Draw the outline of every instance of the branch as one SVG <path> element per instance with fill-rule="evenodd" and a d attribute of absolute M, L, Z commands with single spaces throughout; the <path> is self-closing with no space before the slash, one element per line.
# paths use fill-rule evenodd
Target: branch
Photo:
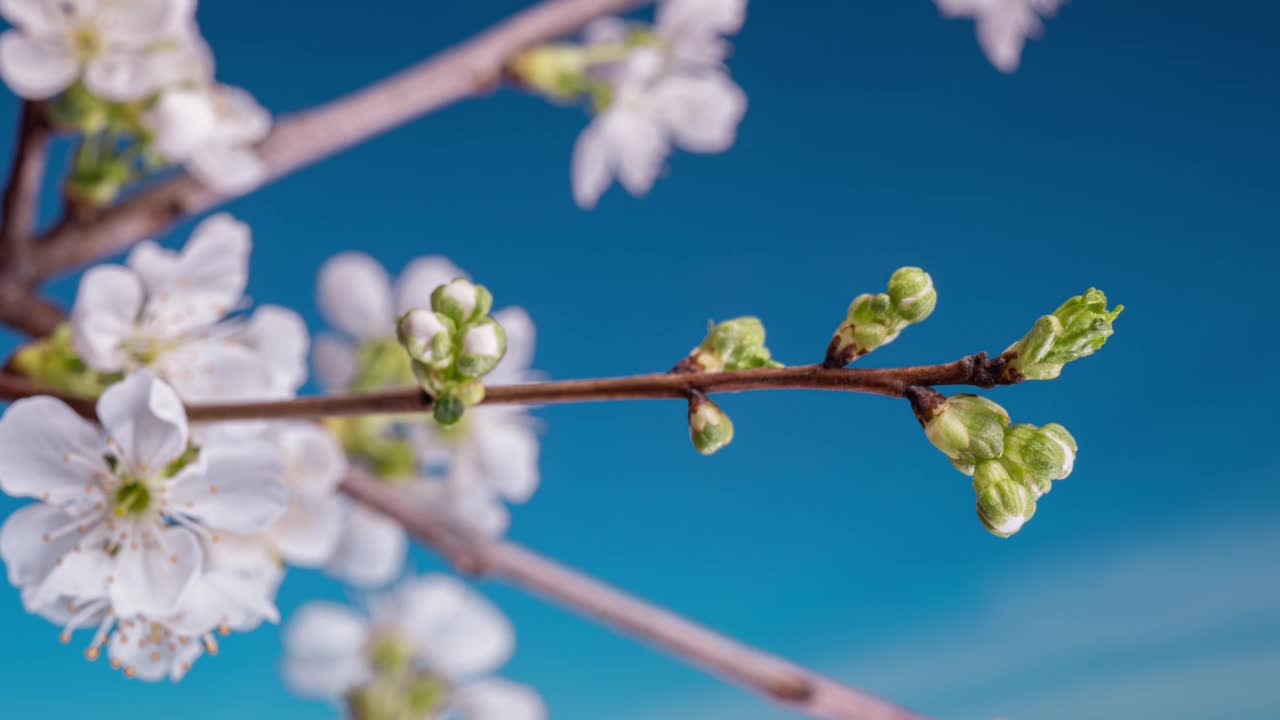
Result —
<path fill-rule="evenodd" d="M 484 404 L 545 404 L 630 399 L 685 398 L 692 391 L 712 393 L 774 389 L 812 389 L 856 392 L 906 398 L 909 389 L 917 386 L 968 385 L 987 388 L 1011 383 L 1001 379 L 1003 358 L 989 359 L 984 352 L 948 364 L 886 369 L 829 369 L 816 365 L 704 373 L 661 373 L 612 378 L 558 381 L 486 387 Z M 191 421 L 222 421 L 256 419 L 313 418 L 369 414 L 417 413 L 431 410 L 432 398 L 417 388 L 257 402 L 242 402 L 190 405 L 187 410 Z"/>
<path fill-rule="evenodd" d="M 282 119 L 258 149 L 267 167 L 270 181 L 392 129 L 412 119 L 497 86 L 506 62 L 513 54 L 532 45 L 570 33 L 597 16 L 626 11 L 648 0 L 546 0 L 496 25 L 473 38 L 430 59 L 323 106 Z M 40 280 L 117 252 L 150 235 L 163 232 L 180 219 L 208 209 L 231 198 L 208 189 L 184 173 L 129 198 L 87 223 L 63 222 L 46 233 L 34 255 L 35 273 Z"/>
<path fill-rule="evenodd" d="M 351 497 L 399 522 L 408 532 L 449 559 L 459 571 L 472 575 L 497 577 L 619 631 L 638 638 L 681 659 L 808 716 L 833 720 L 922 720 L 923 717 L 723 635 L 665 609 L 635 597 L 518 545 L 478 535 L 428 509 L 407 507 L 402 496 L 391 487 L 364 474 L 353 471 L 339 488 Z"/>

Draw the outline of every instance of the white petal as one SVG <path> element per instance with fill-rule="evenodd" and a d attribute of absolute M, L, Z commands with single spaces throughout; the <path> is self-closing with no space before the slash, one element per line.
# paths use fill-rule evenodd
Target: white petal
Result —
<path fill-rule="evenodd" d="M 43 100 L 58 94 L 73 83 L 78 72 L 78 65 L 70 48 L 64 43 L 51 40 L 33 38 L 15 30 L 10 30 L 0 35 L 0 76 L 15 93 L 29 100 Z"/>
<path fill-rule="evenodd" d="M 283 577 L 283 569 L 267 548 L 255 541 L 229 535 L 216 543 L 205 543 L 206 568 L 185 599 L 178 614 L 170 621 L 174 628 L 187 635 L 200 635 L 221 624 L 238 631 L 251 631 L 264 621 L 279 622 L 279 613 L 274 603 L 275 594 Z"/>
<path fill-rule="evenodd" d="M 109 387 L 98 400 L 97 413 L 104 429 L 124 453 L 124 459 L 136 470 L 145 475 L 162 469 L 186 450 L 188 441 L 188 426 L 184 407 L 172 388 L 156 378 L 152 371 L 143 370 L 131 374 L 123 380 Z"/>
<path fill-rule="evenodd" d="M 505 333 L 507 345 L 505 355 L 498 365 L 487 377 L 486 382 L 493 385 L 521 383 L 527 381 L 535 350 L 536 331 L 535 326 L 527 311 L 520 307 L 512 306 L 496 312 L 493 317 L 502 327 Z"/>
<path fill-rule="evenodd" d="M 65 27 L 61 14 L 49 0 L 0 0 L 0 12 L 10 24 L 24 29 L 33 34 L 44 35 L 62 32 Z"/>
<path fill-rule="evenodd" d="M 349 389 L 357 370 L 356 363 L 355 349 L 345 342 L 331 335 L 321 335 L 316 338 L 313 347 L 313 363 L 315 373 L 320 384 L 326 389 L 333 391 Z"/>
<path fill-rule="evenodd" d="M 336 699 L 367 680 L 371 672 L 363 658 L 364 647 L 369 635 L 366 622 L 341 606 L 322 602 L 313 602 L 303 607 L 294 615 L 285 632 L 286 657 L 284 667 L 285 680 L 295 692 L 302 696 Z"/>
<path fill-rule="evenodd" d="M 582 36 L 585 43 L 591 45 L 621 43 L 625 42 L 633 26 L 621 18 L 609 16 L 594 19 L 582 28 Z"/>
<path fill-rule="evenodd" d="M 426 506 L 445 514 L 466 527 L 487 537 L 496 538 L 505 533 L 510 524 L 510 513 L 489 487 L 464 487 L 438 480 L 427 480 L 413 485 L 414 495 Z"/>
<path fill-rule="evenodd" d="M 250 318 L 244 330 L 236 337 L 239 341 L 257 351 L 263 363 L 273 370 L 278 386 L 282 391 L 294 392 L 307 380 L 307 366 L 306 361 L 310 340 L 306 325 L 298 313 L 279 306 L 265 305 L 258 308 Z"/>
<path fill-rule="evenodd" d="M 116 566 L 115 559 L 103 549 L 107 537 L 105 528 L 99 525 L 81 540 L 81 549 L 64 555 L 61 560 L 38 586 L 30 586 L 35 591 L 30 600 L 34 605 L 47 605 L 61 598 L 73 599 L 80 604 L 107 597 L 109 593 L 109 583 Z"/>
<path fill-rule="evenodd" d="M 726 151 L 734 142 L 737 128 L 746 110 L 746 94 L 723 73 L 715 72 L 695 76 L 677 75 L 663 80 L 654 90 L 654 102 L 662 119 L 677 145 L 690 152 L 715 153 Z"/>
<path fill-rule="evenodd" d="M 106 265 L 88 270 L 81 280 L 71 319 L 72 338 L 75 349 L 87 365 L 98 370 L 113 372 L 123 369 L 127 358 L 122 344 L 134 334 L 139 315 L 143 305 L 143 289 L 137 275 L 125 267 Z"/>
<path fill-rule="evenodd" d="M 270 531 L 276 549 L 288 563 L 302 567 L 323 567 L 330 559 L 336 550 L 343 531 L 343 508 L 337 497 L 295 497 L 286 513 Z"/>
<path fill-rule="evenodd" d="M 129 102 L 140 99 L 157 89 L 160 77 L 156 70 L 156 60 L 143 51 L 136 49 L 115 49 L 96 56 L 87 65 L 84 78 L 85 86 L 96 96 L 115 102 Z"/>
<path fill-rule="evenodd" d="M 92 483 L 95 472 L 105 473 L 108 469 L 102 455 L 102 444 L 99 430 L 60 401 L 49 397 L 34 397 L 13 402 L 0 420 L 0 489 L 11 496 L 40 498 L 59 505 L 76 502 L 85 497 L 85 487 Z"/>
<path fill-rule="evenodd" d="M 990 11 L 977 18 L 975 27 L 979 42 L 991 63 L 1002 72 L 1011 73 L 1017 69 L 1025 42 L 1028 38 L 1038 36 L 1043 29 L 1043 25 L 1036 14 L 1022 2 L 1003 3 L 1000 9 Z"/>
<path fill-rule="evenodd" d="M 392 306 L 390 279 L 385 269 L 373 258 L 363 253 L 349 252 L 331 257 L 320 269 L 318 284 L 318 302 L 322 311 L 332 325 L 353 337 L 362 340 L 386 338 L 394 335 L 394 314 Z"/>
<path fill-rule="evenodd" d="M 252 94 L 240 88 L 225 86 L 217 86 L 215 93 L 220 118 L 218 133 L 221 143 L 225 145 L 243 147 L 259 142 L 269 134 L 272 122 L 270 113 L 258 103 Z"/>
<path fill-rule="evenodd" d="M 479 483 L 492 488 L 510 502 L 525 503 L 537 488 L 539 481 L 538 467 L 539 443 L 528 416 L 517 408 L 480 407 L 471 411 L 473 426 L 466 450 L 456 459 L 457 466 L 449 479 L 462 484 Z"/>
<path fill-rule="evenodd" d="M 735 34 L 740 30 L 745 20 L 747 0 L 666 0 L 659 4 L 655 20 L 655 26 L 659 34 L 667 39 L 677 38 L 689 33 L 700 33 L 709 32 L 725 35 Z"/>
<path fill-rule="evenodd" d="M 464 720 L 544 720 L 547 716 L 547 710 L 541 696 L 530 687 L 497 678 L 488 678 L 461 686 L 454 695 L 454 705 Z"/>
<path fill-rule="evenodd" d="M 401 272 L 396 282 L 397 316 L 416 308 L 431 309 L 431 294 L 437 287 L 457 278 L 469 278 L 468 274 L 459 269 L 448 259 L 442 256 L 425 256 L 414 259 Z"/>
<path fill-rule="evenodd" d="M 601 196 L 612 181 L 616 166 L 616 154 L 613 148 L 609 146 L 610 139 L 603 131 L 601 120 L 597 119 L 580 133 L 573 149 L 571 168 L 571 175 L 573 194 L 576 202 L 582 209 L 590 209 L 595 206 Z"/>
<path fill-rule="evenodd" d="M 108 643 L 108 655 L 112 662 L 121 667 L 132 676 L 144 681 L 155 682 L 168 677 L 181 677 L 195 660 L 202 654 L 200 642 L 193 638 L 178 638 L 173 630 L 161 623 L 154 623 L 144 618 L 136 618 L 129 621 L 130 627 L 118 627 Z"/>
<path fill-rule="evenodd" d="M 297 494 L 312 497 L 325 497 L 333 494 L 347 469 L 346 454 L 335 437 L 321 426 L 309 423 L 290 423 L 279 428 L 277 437 L 284 459 L 284 482 Z"/>
<path fill-rule="evenodd" d="M 153 147 L 161 156 L 174 161 L 183 161 L 209 142 L 217 129 L 217 118 L 212 100 L 208 93 L 201 90 L 170 89 L 162 93 L 143 118 L 153 134 Z"/>
<path fill-rule="evenodd" d="M 144 614 L 160 616 L 175 612 L 200 573 L 202 565 L 202 553 L 199 542 L 189 529 L 178 527 L 151 528 L 152 538 L 146 542 L 134 542 L 141 529 L 132 530 L 133 539 L 123 544 L 116 558 L 116 566 L 110 587 L 113 609 L 121 616 Z"/>
<path fill-rule="evenodd" d="M 251 236 L 249 227 L 224 212 L 210 217 L 199 224 L 168 273 L 144 276 L 149 296 L 146 311 L 146 324 L 164 336 L 205 328 L 223 317 L 240 303 L 247 283 Z"/>
<path fill-rule="evenodd" d="M 247 193 L 268 180 L 269 169 L 262 157 L 252 147 L 245 145 L 213 144 L 201 148 L 188 157 L 185 164 L 189 172 L 203 184 L 216 192 L 227 195 L 239 195 Z"/>
<path fill-rule="evenodd" d="M 80 534 L 72 532 L 60 537 L 49 537 L 53 533 L 73 523 L 72 516 L 53 506 L 40 503 L 36 503 L 21 508 L 11 514 L 0 529 L 0 555 L 7 569 L 9 582 L 16 586 L 42 583 L 64 555 L 68 554 L 80 539 Z"/>
<path fill-rule="evenodd" d="M 397 523 L 360 505 L 352 505 L 349 510 L 341 538 L 332 557 L 326 566 L 326 570 L 351 584 L 362 587 L 375 587 L 387 584 L 398 576 L 403 566 L 407 550 L 407 539 L 403 530 Z"/>
<path fill-rule="evenodd" d="M 667 141 L 657 121 L 647 113 L 637 112 L 606 113 L 609 126 L 607 132 L 612 136 L 618 155 L 618 174 L 620 182 L 634 196 L 642 196 L 650 190 L 665 165 L 665 161 L 670 149 Z"/>
<path fill-rule="evenodd" d="M 225 400 L 258 400 L 286 397 L 293 393 L 282 388 L 274 369 L 262 361 L 260 354 L 247 346 L 224 340 L 207 340 L 189 342 L 161 355 L 152 366 L 155 373 L 171 384 L 177 393 L 186 401 L 203 402 Z"/>
<path fill-rule="evenodd" d="M 413 643 L 425 668 L 455 680 L 469 677 L 497 668 L 509 658 L 514 648 L 514 634 L 509 621 L 489 600 L 456 579 L 442 575 L 432 575 L 408 581 L 396 590 L 397 604 L 403 613 L 397 624 L 407 640 Z"/>
<path fill-rule="evenodd" d="M 162 38 L 193 19 L 196 2 L 189 0 L 129 0 L 125 2 L 98 2 L 96 12 L 103 33 L 112 41 L 137 47 L 147 45 Z"/>
<path fill-rule="evenodd" d="M 170 498 L 176 511 L 196 519 L 208 527 L 243 534 L 261 531 L 275 523 L 287 509 L 291 493 L 282 480 L 283 467 L 278 449 L 267 442 L 246 440 L 236 443 L 209 443 L 201 449 L 198 463 L 204 467 L 192 472 L 185 470 L 168 482 Z"/>

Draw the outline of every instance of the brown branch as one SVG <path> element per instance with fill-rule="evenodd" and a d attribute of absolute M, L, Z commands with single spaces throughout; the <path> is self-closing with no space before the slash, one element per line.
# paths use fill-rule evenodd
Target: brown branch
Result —
<path fill-rule="evenodd" d="M 41 104 L 23 102 L 13 161 L 3 197 L 3 217 L 0 221 L 0 321 L 28 334 L 44 335 L 61 321 L 64 315 L 55 305 L 30 295 L 29 290 L 35 277 L 35 265 L 31 254 L 39 206 L 39 195 L 45 174 L 51 130 Z"/>
<path fill-rule="evenodd" d="M 352 472 L 339 488 L 349 496 L 399 522 L 410 534 L 448 558 L 459 571 L 478 576 L 494 576 L 643 641 L 674 656 L 808 716 L 836 720 L 923 720 L 920 716 L 778 657 L 744 644 L 658 606 L 631 595 L 519 545 L 480 536 L 428 509 L 409 507 L 395 489 L 362 473 Z"/>
<path fill-rule="evenodd" d="M 597 16 L 620 12 L 645 4 L 648 0 L 547 0 L 517 14 L 465 42 L 419 64 L 323 106 L 282 119 L 259 147 L 271 181 L 432 111 L 496 87 L 509 57 L 526 47 L 570 33 Z M 208 209 L 230 199 L 204 187 L 185 173 L 137 194 L 106 211 L 90 223 L 63 222 L 46 233 L 34 256 L 36 276 L 42 279 L 120 251 L 146 237 L 163 232 L 180 219 Z"/>
<path fill-rule="evenodd" d="M 774 389 L 804 389 L 835 390 L 905 397 L 908 388 L 915 386 L 968 385 L 987 388 L 1009 383 L 1000 379 L 1004 361 L 1000 358 L 992 360 L 984 352 L 948 364 L 888 369 L 827 369 L 817 365 L 704 373 L 660 373 L 611 378 L 557 381 L 486 387 L 485 404 L 547 404 L 628 399 L 686 398 L 691 391 L 714 393 Z M 252 419 L 317 418 L 350 415 L 417 413 L 431 410 L 431 398 L 419 390 L 406 388 L 364 393 L 298 398 L 285 400 L 191 405 L 187 408 L 191 421 L 222 421 Z"/>

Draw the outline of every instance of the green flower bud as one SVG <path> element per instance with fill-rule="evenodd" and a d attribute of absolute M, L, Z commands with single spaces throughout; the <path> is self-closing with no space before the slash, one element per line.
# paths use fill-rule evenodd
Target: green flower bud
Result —
<path fill-rule="evenodd" d="M 1006 361 L 1005 379 L 1052 379 L 1059 375 L 1064 364 L 1092 354 L 1103 345 L 1113 333 L 1112 323 L 1124 308 L 1120 305 L 1110 312 L 1106 308 L 1106 297 L 1101 291 L 1091 288 L 1085 294 L 1071 298 L 1050 315 L 1040 318 L 1029 333 L 1002 354 Z"/>
<path fill-rule="evenodd" d="M 458 328 L 484 317 L 490 312 L 493 300 L 491 293 L 484 286 L 476 285 L 463 278 L 458 278 L 435 289 L 431 296 L 432 309 L 449 317 Z"/>
<path fill-rule="evenodd" d="M 548 44 L 529 48 L 516 54 L 508 64 L 508 74 L 523 86 L 557 100 L 571 100 L 584 92 L 588 85 L 587 70 L 590 58 L 584 47 L 568 44 Z"/>
<path fill-rule="evenodd" d="M 699 394 L 694 394 L 689 401 L 688 421 L 691 439 L 696 450 L 703 455 L 711 455 L 730 443 L 733 439 L 734 429 L 731 420 L 714 402 Z"/>
<path fill-rule="evenodd" d="M 1063 426 L 1051 423 L 1039 428 L 1023 424 L 1010 427 L 1006 433 L 1005 444 L 1005 458 L 1011 463 L 1023 466 L 1031 475 L 1048 480 L 1058 480 L 1066 478 L 1072 471 L 1077 451 L 1075 440 Z"/>
<path fill-rule="evenodd" d="M 463 335 L 461 353 L 457 360 L 457 370 L 464 376 L 474 378 L 482 376 L 494 369 L 505 354 L 507 341 L 504 330 L 499 323 L 491 318 L 487 318 L 468 328 Z"/>
<path fill-rule="evenodd" d="M 1008 537 L 1017 532 L 1035 513 L 1036 501 L 1031 491 L 1024 486 L 1011 480 L 999 462 L 987 461 L 980 464 L 975 471 L 975 490 L 977 494 L 976 506 L 979 518 L 988 531 L 1000 537 Z"/>
<path fill-rule="evenodd" d="M 782 365 L 772 359 L 768 348 L 764 346 L 766 333 L 762 323 L 757 317 L 745 316 L 712 325 L 706 337 L 677 368 L 685 371 L 702 372 L 749 369 L 765 367 L 779 367 Z"/>
<path fill-rule="evenodd" d="M 980 396 L 963 394 L 950 397 L 925 424 L 926 435 L 932 443 L 952 460 L 957 469 L 966 474 L 973 474 L 978 462 L 999 458 L 1004 451 L 1004 434 L 1010 420 L 1007 412 L 997 404 Z"/>
<path fill-rule="evenodd" d="M 937 294 L 930 275 L 918 267 L 904 267 L 896 271 L 889 280 L 888 293 L 897 317 L 908 323 L 917 323 L 926 319 L 934 310 L 937 300 Z"/>
<path fill-rule="evenodd" d="M 449 317 L 443 314 L 421 309 L 415 309 L 403 314 L 397 325 L 398 340 L 414 361 L 438 367 L 447 367 L 452 360 L 452 344 L 453 322 Z"/>
<path fill-rule="evenodd" d="M 433 399 L 433 415 L 436 421 L 443 426 L 450 426 L 456 423 L 462 418 L 466 406 L 464 400 L 452 391 L 446 390 Z"/>

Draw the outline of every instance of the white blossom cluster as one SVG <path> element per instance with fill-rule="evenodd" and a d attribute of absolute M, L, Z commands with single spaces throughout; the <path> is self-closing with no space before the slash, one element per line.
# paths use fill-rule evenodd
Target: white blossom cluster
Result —
<path fill-rule="evenodd" d="M 1011 73 L 1018 67 L 1026 40 L 1039 36 L 1043 31 L 1043 18 L 1052 17 L 1067 0 L 934 0 L 945 17 L 973 18 L 980 45 L 991 63 L 1002 72 Z"/>
<path fill-rule="evenodd" d="M 149 152 L 164 160 L 183 164 L 202 183 L 220 192 L 239 193 L 253 188 L 265 178 L 267 168 L 251 147 L 270 131 L 271 117 L 246 91 L 216 82 L 212 54 L 200 33 L 195 20 L 196 0 L 1 0 L 0 13 L 13 27 L 0 36 L 0 75 L 13 91 L 28 100 L 47 100 L 67 93 L 84 92 L 78 107 L 110 104 L 139 112 L 117 113 L 138 121 L 127 130 L 142 137 Z M 95 131 L 109 121 L 92 111 L 85 132 Z"/>

